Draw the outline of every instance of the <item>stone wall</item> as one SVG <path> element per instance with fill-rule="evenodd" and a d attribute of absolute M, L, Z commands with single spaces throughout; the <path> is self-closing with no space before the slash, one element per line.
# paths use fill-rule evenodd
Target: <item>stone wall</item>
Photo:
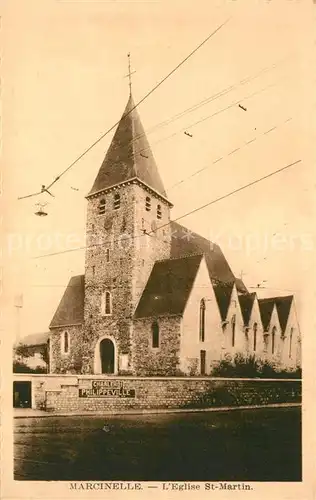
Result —
<path fill-rule="evenodd" d="M 181 316 L 168 316 L 170 317 L 152 318 L 147 318 L 135 320 L 133 328 L 132 341 L 134 347 L 133 352 L 134 353 L 133 362 L 134 369 L 137 375 L 142 376 L 174 376 L 179 374 L 180 364 L 179 356 L 180 348 L 181 320 Z M 159 348 L 152 348 L 152 324 L 154 320 L 158 322 L 159 328 Z"/>
<path fill-rule="evenodd" d="M 50 412 L 77 413 L 101 413 L 107 411 L 122 412 L 126 410 L 173 409 L 181 409 L 254 405 L 261 405 L 283 403 L 301 403 L 301 380 L 253 379 L 233 379 L 186 377 L 157 377 L 153 378 L 137 377 L 73 376 L 56 376 L 28 375 L 27 380 L 32 380 L 33 400 L 33 407 L 43 409 L 44 397 L 45 393 L 45 409 Z M 15 377 L 16 380 L 25 380 L 24 375 Z"/>
<path fill-rule="evenodd" d="M 63 373 L 67 374 L 74 373 L 81 373 L 82 369 L 82 358 L 86 348 L 83 337 L 83 330 L 81 325 L 74 325 L 74 326 L 55 328 L 51 330 L 50 339 L 50 351 L 49 355 L 50 359 L 50 373 Z M 69 337 L 69 350 L 67 353 L 63 353 L 62 346 L 62 336 L 67 330 Z"/>

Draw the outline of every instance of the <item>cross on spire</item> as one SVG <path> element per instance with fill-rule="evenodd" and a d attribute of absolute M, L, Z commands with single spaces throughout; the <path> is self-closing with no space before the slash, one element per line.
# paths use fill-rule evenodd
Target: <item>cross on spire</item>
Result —
<path fill-rule="evenodd" d="M 129 52 L 127 56 L 128 58 L 128 74 L 125 76 L 129 78 L 129 88 L 130 96 L 132 93 L 132 80 L 131 76 L 137 71 L 132 71 L 131 68 L 130 54 Z"/>

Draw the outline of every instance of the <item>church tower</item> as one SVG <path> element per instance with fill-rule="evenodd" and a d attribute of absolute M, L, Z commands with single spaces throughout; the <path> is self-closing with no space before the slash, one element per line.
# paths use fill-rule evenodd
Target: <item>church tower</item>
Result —
<path fill-rule="evenodd" d="M 86 227 L 87 245 L 85 260 L 85 308 L 84 312 L 85 334 L 92 348 L 90 373 L 123 373 L 132 371 L 131 361 L 132 357 L 131 332 L 134 312 L 142 292 L 146 284 L 155 261 L 170 257 L 171 238 L 170 231 L 170 209 L 172 205 L 168 200 L 152 153 L 131 94 L 107 153 L 87 198 L 88 202 Z"/>

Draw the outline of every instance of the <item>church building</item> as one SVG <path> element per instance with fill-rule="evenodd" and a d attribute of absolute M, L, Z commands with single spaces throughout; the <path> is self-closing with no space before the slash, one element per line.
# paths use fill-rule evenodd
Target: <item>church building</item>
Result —
<path fill-rule="evenodd" d="M 293 297 L 258 300 L 256 294 L 249 293 L 242 281 L 235 277 L 219 246 L 192 232 L 171 219 L 172 204 L 167 195 L 131 94 L 127 105 L 87 199 L 85 274 L 71 278 L 50 324 L 50 373 L 106 374 L 146 376 L 209 375 L 216 364 L 228 353 L 252 354 L 274 360 L 287 368 L 300 363 L 300 333 Z"/>

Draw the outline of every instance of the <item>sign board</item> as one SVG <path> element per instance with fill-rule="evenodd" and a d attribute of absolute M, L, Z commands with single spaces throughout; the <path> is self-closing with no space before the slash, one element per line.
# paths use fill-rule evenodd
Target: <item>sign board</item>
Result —
<path fill-rule="evenodd" d="M 124 382 L 119 380 L 92 380 L 92 387 L 85 387 L 79 388 L 79 397 L 86 398 L 135 398 L 135 389 L 128 388 L 124 386 Z"/>

